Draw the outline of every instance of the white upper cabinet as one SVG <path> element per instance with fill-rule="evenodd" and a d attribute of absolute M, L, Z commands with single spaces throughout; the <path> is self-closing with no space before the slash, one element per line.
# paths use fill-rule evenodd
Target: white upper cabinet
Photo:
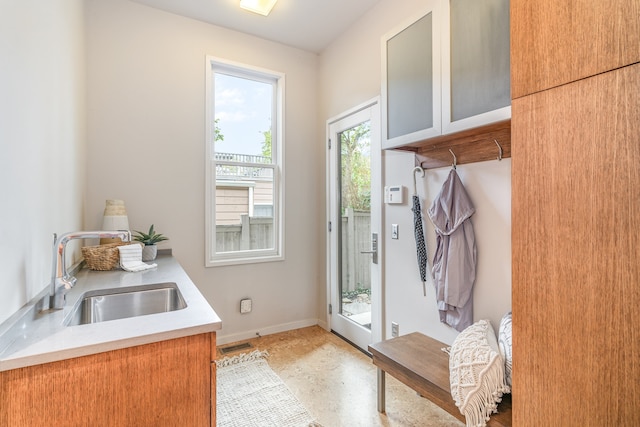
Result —
<path fill-rule="evenodd" d="M 383 148 L 390 148 L 439 135 L 441 134 L 441 111 L 440 16 L 438 9 L 439 0 L 430 1 L 426 9 L 393 31 L 384 36 L 382 40 L 382 114 Z"/>
<path fill-rule="evenodd" d="M 448 36 L 442 38 L 442 63 L 443 89 L 442 106 L 442 124 L 443 134 L 459 131 L 511 118 L 510 73 L 510 57 L 509 0 L 449 0 L 443 9 L 442 32 Z"/>
<path fill-rule="evenodd" d="M 509 0 L 438 0 L 431 3 L 425 12 L 382 38 L 382 80 L 383 148 L 394 148 L 431 138 L 510 119 L 509 16 Z"/>

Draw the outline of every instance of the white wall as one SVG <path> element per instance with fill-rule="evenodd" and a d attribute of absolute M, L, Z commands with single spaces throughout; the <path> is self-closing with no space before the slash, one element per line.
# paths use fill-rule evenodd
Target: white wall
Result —
<path fill-rule="evenodd" d="M 83 197 L 85 185 L 84 158 L 86 134 L 85 128 L 84 41 L 83 2 L 79 0 L 53 0 L 49 1 L 25 0 L 0 0 L 0 250 L 0 269 L 2 276 L 0 283 L 0 322 L 6 319 L 47 286 L 51 274 L 52 234 L 81 229 Z M 79 255 L 76 250 L 70 261 Z"/>
<path fill-rule="evenodd" d="M 489 319 L 497 332 L 501 317 L 511 308 L 511 221 L 510 217 L 511 203 L 511 159 L 506 159 L 457 166 L 457 172 L 476 208 L 476 212 L 471 219 L 474 229 L 478 255 L 477 276 L 474 288 L 474 320 Z M 420 331 L 445 342 L 451 342 L 457 334 L 455 330 L 440 323 L 436 307 L 434 286 L 431 278 L 427 283 L 427 296 L 424 297 L 418 273 L 413 232 L 413 215 L 409 201 L 402 205 L 389 205 L 385 206 L 386 228 L 385 263 L 387 267 L 385 279 L 386 291 L 386 324 L 389 335 L 391 321 L 399 322 L 401 334 Z M 450 167 L 426 170 L 425 178 L 418 177 L 417 186 L 423 212 L 430 268 L 436 245 L 434 228 L 426 212 L 448 175 Z M 399 184 L 406 186 L 409 198 L 413 190 L 413 182 L 411 172 L 414 167 L 413 155 L 391 151 L 385 153 L 385 182 L 392 185 Z M 400 231 L 398 240 L 390 240 L 390 229 L 392 223 L 399 224 Z"/>
<path fill-rule="evenodd" d="M 458 172 L 478 211 L 472 218 L 478 249 L 477 279 L 474 291 L 475 319 L 488 318 L 497 330 L 501 316 L 511 307 L 511 283 L 510 159 L 495 161 L 458 166 Z M 381 37 L 425 8 L 427 2 L 422 0 L 383 0 L 320 55 L 319 77 L 320 103 L 318 114 L 320 123 L 379 94 L 381 83 Z M 401 334 L 419 331 L 449 343 L 458 335 L 455 330 L 439 322 L 432 282 L 427 283 L 427 297 L 423 296 L 422 287 L 417 270 L 412 220 L 413 216 L 409 204 L 384 206 L 384 255 L 385 259 L 384 326 L 386 337 L 390 337 L 392 320 L 399 323 Z M 384 185 L 405 185 L 411 194 L 412 186 L 413 154 L 390 151 L 384 153 Z M 450 169 L 427 170 L 426 178 L 419 186 L 424 212 L 438 192 Z M 431 256 L 435 247 L 435 237 L 432 225 L 428 219 L 424 222 Z M 391 240 L 390 231 L 392 223 L 399 224 L 401 237 L 397 240 Z M 318 313 L 325 313 L 326 299 L 321 291 L 318 300 Z M 323 130 L 319 130 L 319 139 L 324 142 Z M 324 230 L 321 239 L 326 240 Z M 326 321 L 326 315 L 320 319 Z"/>
<path fill-rule="evenodd" d="M 217 339 L 223 342 L 316 323 L 318 315 L 315 298 L 320 282 L 323 254 L 316 240 L 323 214 L 324 195 L 319 187 L 324 155 L 317 143 L 316 55 L 123 0 L 89 0 L 87 4 L 88 122 L 88 186 L 90 190 L 85 208 L 88 225 L 99 226 L 106 198 L 125 199 L 131 229 L 143 229 L 153 222 L 158 231 L 171 238 L 163 247 L 169 247 L 222 319 L 224 326 Z M 237 266 L 204 268 L 205 122 L 205 55 L 210 55 L 286 73 L 285 172 L 286 176 L 285 261 Z M 253 313 L 240 315 L 238 303 L 242 297 L 253 297 Z"/>
<path fill-rule="evenodd" d="M 162 246 L 169 246 L 223 320 L 222 342 L 313 323 L 326 321 L 324 183 L 325 120 L 380 94 L 380 36 L 420 10 L 424 0 L 382 1 L 319 57 L 302 51 L 121 0 L 87 0 L 85 24 L 82 0 L 22 1 L 0 0 L 0 122 L 0 266 L 4 275 L 0 287 L 0 323 L 46 286 L 50 277 L 51 233 L 99 227 L 105 199 L 124 198 L 132 228 L 144 229 L 151 223 L 172 239 Z M 284 72 L 287 78 L 286 121 L 286 262 L 204 269 L 204 63 L 207 54 Z M 458 171 L 476 205 L 475 225 L 479 254 L 478 279 L 474 296 L 476 318 L 490 318 L 495 326 L 510 304 L 510 160 L 459 166 Z M 389 335 L 391 321 L 399 321 L 402 334 L 418 330 L 445 341 L 451 341 L 456 332 L 438 323 L 432 289 L 425 299 L 417 276 L 409 206 L 405 205 L 385 208 L 386 262 L 398 268 L 386 270 L 386 328 Z M 385 155 L 385 183 L 411 186 L 412 155 L 387 151 Z M 446 169 L 429 171 L 420 193 L 430 202 L 447 174 Z M 254 313 L 239 315 L 239 299 L 248 296 L 254 299 Z M 392 222 L 400 224 L 400 239 L 392 242 L 388 233 Z M 429 247 L 434 247 L 433 230 L 426 221 Z M 85 114 L 85 35 L 88 99 Z"/>

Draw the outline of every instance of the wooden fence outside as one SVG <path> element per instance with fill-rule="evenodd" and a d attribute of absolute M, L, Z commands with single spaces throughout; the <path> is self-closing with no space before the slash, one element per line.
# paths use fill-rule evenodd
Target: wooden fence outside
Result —
<path fill-rule="evenodd" d="M 370 212 L 358 211 L 348 208 L 342 218 L 342 248 L 341 252 L 342 261 L 341 265 L 342 287 L 342 292 L 349 292 L 358 289 L 370 289 L 371 285 L 370 270 L 372 254 L 362 254 L 361 251 L 369 251 L 371 248 L 371 239 Z"/>
<path fill-rule="evenodd" d="M 227 252 L 274 248 L 273 229 L 273 217 L 250 217 L 246 214 L 241 216 L 241 223 L 230 225 L 216 225 L 216 252 Z"/>

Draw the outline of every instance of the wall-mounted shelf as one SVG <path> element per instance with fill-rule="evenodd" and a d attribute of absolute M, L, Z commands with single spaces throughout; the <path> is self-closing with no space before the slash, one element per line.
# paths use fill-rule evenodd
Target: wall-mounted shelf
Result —
<path fill-rule="evenodd" d="M 439 136 L 393 148 L 397 150 L 410 151 L 416 153 L 416 166 L 421 166 L 426 169 L 448 166 L 452 164 L 452 156 L 449 149 L 453 151 L 457 159 L 457 165 L 498 159 L 499 149 L 495 142 L 496 140 L 502 149 L 502 158 L 511 158 L 511 119 L 494 123 L 454 133 Z"/>

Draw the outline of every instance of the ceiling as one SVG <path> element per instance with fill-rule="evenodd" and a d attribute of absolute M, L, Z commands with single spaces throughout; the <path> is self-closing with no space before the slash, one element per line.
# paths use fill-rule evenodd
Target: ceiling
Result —
<path fill-rule="evenodd" d="M 135 2 L 176 14 L 235 30 L 312 52 L 319 53 L 344 32 L 357 20 L 376 5 L 381 0 L 278 0 L 268 18 L 239 8 L 239 0 L 130 0 Z"/>

